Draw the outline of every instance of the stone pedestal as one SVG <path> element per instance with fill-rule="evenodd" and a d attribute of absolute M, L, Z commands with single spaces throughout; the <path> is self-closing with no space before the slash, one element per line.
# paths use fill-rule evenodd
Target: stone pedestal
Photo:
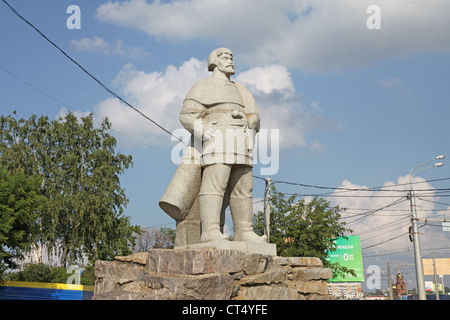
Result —
<path fill-rule="evenodd" d="M 315 300 L 334 299 L 328 294 L 327 279 L 331 278 L 331 270 L 323 267 L 321 260 L 317 258 L 297 257 L 288 258 L 262 254 L 249 254 L 236 250 L 198 249 L 152 249 L 148 251 L 121 257 L 116 257 L 115 261 L 97 261 L 95 266 L 96 282 L 93 300 Z"/>
<path fill-rule="evenodd" d="M 197 250 L 202 249 L 225 250 L 236 250 L 242 252 L 247 255 L 250 254 L 259 254 L 271 256 L 276 256 L 276 245 L 271 243 L 246 242 L 242 241 L 235 241 L 219 240 L 207 242 L 198 243 L 182 246 L 176 246 L 175 249 L 188 249 Z"/>

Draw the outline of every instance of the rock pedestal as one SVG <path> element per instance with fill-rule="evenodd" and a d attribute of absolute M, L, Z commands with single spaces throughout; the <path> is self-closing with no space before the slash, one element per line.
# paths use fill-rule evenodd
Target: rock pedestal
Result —
<path fill-rule="evenodd" d="M 97 261 L 95 265 L 96 284 L 93 300 L 315 300 L 334 299 L 328 295 L 327 279 L 331 278 L 331 270 L 323 267 L 321 260 L 317 258 L 299 257 L 286 258 L 261 254 L 246 254 L 242 251 L 232 250 L 200 249 L 196 250 L 186 249 L 152 249 L 147 252 L 138 253 L 127 256 L 116 257 L 114 261 Z"/>

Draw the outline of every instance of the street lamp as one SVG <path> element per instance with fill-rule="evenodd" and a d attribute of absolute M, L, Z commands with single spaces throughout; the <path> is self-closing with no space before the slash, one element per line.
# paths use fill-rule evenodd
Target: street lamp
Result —
<path fill-rule="evenodd" d="M 417 285 L 419 300 L 426 300 L 426 295 L 424 279 L 423 267 L 419 237 L 417 221 L 417 216 L 415 200 L 415 196 L 413 188 L 412 183 L 413 176 L 419 172 L 435 167 L 442 167 L 444 163 L 439 162 L 432 165 L 423 169 L 418 170 L 413 173 L 415 169 L 436 160 L 441 160 L 445 158 L 445 155 L 439 155 L 433 159 L 412 168 L 409 174 L 410 190 L 410 196 L 409 194 L 411 209 L 411 213 L 412 231 L 414 251 L 415 261 L 416 276 L 417 280 Z"/>

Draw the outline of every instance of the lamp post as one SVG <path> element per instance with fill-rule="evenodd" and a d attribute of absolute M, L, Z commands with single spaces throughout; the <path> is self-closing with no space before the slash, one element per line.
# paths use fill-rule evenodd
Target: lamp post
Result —
<path fill-rule="evenodd" d="M 416 168 L 423 166 L 433 161 L 437 160 L 441 160 L 445 158 L 445 155 L 440 155 L 431 160 L 416 166 L 412 168 L 409 174 L 410 190 L 409 199 L 410 197 L 411 213 L 412 231 L 414 251 L 417 285 L 419 300 L 426 300 L 426 295 L 424 279 L 423 267 L 420 244 L 417 221 L 418 220 L 417 216 L 415 200 L 415 195 L 412 184 L 412 180 L 415 174 L 422 171 L 435 167 L 442 167 L 444 163 L 439 162 L 432 165 L 423 169 L 418 170 L 413 173 Z"/>

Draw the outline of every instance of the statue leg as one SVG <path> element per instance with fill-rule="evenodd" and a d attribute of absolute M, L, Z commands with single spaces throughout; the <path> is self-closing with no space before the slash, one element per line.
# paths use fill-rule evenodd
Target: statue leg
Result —
<path fill-rule="evenodd" d="M 230 176 L 230 208 L 234 226 L 234 241 L 259 242 L 267 242 L 267 238 L 265 235 L 260 236 L 253 232 L 252 218 L 253 216 L 253 201 L 252 192 L 253 184 L 252 167 L 234 167 Z"/>
<path fill-rule="evenodd" d="M 203 172 L 202 183 L 199 200 L 200 208 L 201 234 L 201 242 L 207 242 L 215 240 L 228 240 L 228 236 L 223 234 L 220 229 L 222 208 L 223 206 L 225 189 L 226 189 L 231 168 L 229 165 L 215 164 L 204 168 Z"/>

